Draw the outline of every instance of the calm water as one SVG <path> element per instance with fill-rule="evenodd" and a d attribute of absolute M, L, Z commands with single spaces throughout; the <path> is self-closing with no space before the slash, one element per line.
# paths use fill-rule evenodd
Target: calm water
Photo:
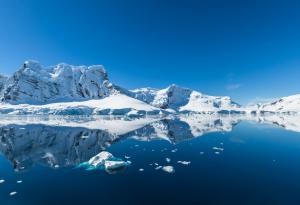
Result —
<path fill-rule="evenodd" d="M 0 120 L 0 180 L 6 180 L 0 184 L 0 205 L 94 204 L 128 204 L 133 205 L 150 204 L 219 204 L 250 204 L 300 204 L 300 122 L 299 117 L 289 116 L 251 117 L 239 116 L 230 117 L 210 116 L 195 116 L 175 117 L 163 120 L 153 119 L 118 119 L 79 117 L 62 118 L 34 117 L 14 117 L 2 116 Z M 78 164 L 86 161 L 103 150 L 107 150 L 118 158 L 130 160 L 133 164 L 111 175 L 103 170 L 96 170 L 88 171 L 82 168 L 75 168 Z M 155 167 L 170 165 L 175 169 L 175 173 L 169 173 Z M 186 165 L 177 162 L 186 161 L 191 163 Z M 14 196 L 9 195 L 13 192 L 17 192 Z M 166 158 L 171 159 L 168 163 Z"/>

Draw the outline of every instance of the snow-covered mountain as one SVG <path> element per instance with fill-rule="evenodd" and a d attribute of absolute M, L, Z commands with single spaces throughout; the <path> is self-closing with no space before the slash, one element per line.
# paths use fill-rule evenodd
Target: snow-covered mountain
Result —
<path fill-rule="evenodd" d="M 2 76 L 0 73 L 0 97 L 1 95 L 1 94 L 4 89 L 5 83 L 6 85 L 7 77 L 3 76 Z"/>
<path fill-rule="evenodd" d="M 269 103 L 265 103 L 258 106 L 258 112 L 262 113 L 266 112 L 275 113 L 300 113 L 300 94 L 296 95 L 294 95 L 286 97 L 280 98 L 281 99 Z"/>
<path fill-rule="evenodd" d="M 65 115 L 72 114 L 124 115 L 139 116 L 149 114 L 184 113 L 259 113 L 270 112 L 293 113 L 300 113 L 300 95 L 286 97 L 274 102 L 251 106 L 241 106 L 233 101 L 230 97 L 211 96 L 186 88 L 175 85 L 171 85 L 165 89 L 143 88 L 133 90 L 129 90 L 111 83 L 107 73 L 103 66 L 99 65 L 89 66 L 74 66 L 63 63 L 49 67 L 43 67 L 40 63 L 31 60 L 25 62 L 19 70 L 10 77 L 6 77 L 0 76 L 0 114 L 61 114 Z"/>
<path fill-rule="evenodd" d="M 243 111 L 240 105 L 232 101 L 230 97 L 209 96 L 196 91 L 190 89 L 177 86 L 173 84 L 165 89 L 159 90 L 151 88 L 144 88 L 133 90 L 132 89 L 133 97 L 157 107 L 164 109 L 172 109 L 176 111 L 183 112 L 209 113 L 216 113 L 214 112 L 223 113 L 239 113 L 243 112 Z"/>
<path fill-rule="evenodd" d="M 10 77 L 7 81 L 2 92 L 1 101 L 14 104 L 25 103 L 31 103 L 38 104 L 52 102 L 73 100 L 92 99 L 98 99 L 110 95 L 112 91 L 112 84 L 109 82 L 107 73 L 103 67 L 104 66 L 73 66 L 62 63 L 52 67 L 44 68 L 37 61 L 26 61 L 21 68 Z"/>

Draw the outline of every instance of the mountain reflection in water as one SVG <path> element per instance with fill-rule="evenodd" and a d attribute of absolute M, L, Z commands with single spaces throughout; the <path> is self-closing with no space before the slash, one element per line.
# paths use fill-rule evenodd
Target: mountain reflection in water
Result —
<path fill-rule="evenodd" d="M 149 118 L 141 118 L 131 119 L 119 117 L 112 118 L 108 117 L 64 116 L 66 117 L 46 116 L 5 116 L 1 116 L 0 129 L 0 151 L 13 165 L 15 171 L 27 169 L 36 164 L 42 165 L 53 168 L 60 167 L 74 166 L 86 161 L 100 152 L 117 143 L 122 140 L 131 139 L 142 141 L 165 140 L 173 144 L 177 144 L 183 141 L 199 137 L 211 132 L 230 132 L 236 124 L 244 120 L 277 125 L 286 129 L 299 132 L 300 130 L 300 117 L 293 115 L 270 115 L 266 116 L 230 115 L 223 116 L 217 115 L 182 115 L 163 119 Z"/>

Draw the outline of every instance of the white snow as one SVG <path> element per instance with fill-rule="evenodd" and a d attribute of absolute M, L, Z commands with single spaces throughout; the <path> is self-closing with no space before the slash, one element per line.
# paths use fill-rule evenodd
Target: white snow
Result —
<path fill-rule="evenodd" d="M 72 102 L 50 103 L 51 104 L 40 105 L 20 104 L 16 105 L 0 103 L 0 114 L 41 114 L 64 115 L 126 115 L 133 116 L 131 111 L 135 111 L 135 116 L 152 115 L 158 115 L 163 112 L 158 108 L 156 108 L 143 102 L 127 96 L 120 94 L 116 94 L 102 99 Z"/>
<path fill-rule="evenodd" d="M 2 179 L 0 180 L 0 184 L 4 183 L 6 181 Z"/>

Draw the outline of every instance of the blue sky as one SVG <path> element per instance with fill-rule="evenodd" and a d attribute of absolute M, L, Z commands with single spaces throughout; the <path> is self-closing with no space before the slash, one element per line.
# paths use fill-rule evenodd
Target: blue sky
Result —
<path fill-rule="evenodd" d="M 106 67 L 113 82 L 128 88 L 132 88 L 149 86 L 162 88 L 172 83 L 191 88 L 213 95 L 230 95 L 236 101 L 244 104 L 253 101 L 300 93 L 300 1 L 238 0 L 184 0 L 180 1 L 170 0 L 102 0 L 94 1 L 54 0 L 50 1 L 28 0 L 0 0 L 0 73 L 11 74 L 27 59 L 36 59 L 44 65 L 52 65 L 61 62 L 78 65 L 102 64 Z"/>

